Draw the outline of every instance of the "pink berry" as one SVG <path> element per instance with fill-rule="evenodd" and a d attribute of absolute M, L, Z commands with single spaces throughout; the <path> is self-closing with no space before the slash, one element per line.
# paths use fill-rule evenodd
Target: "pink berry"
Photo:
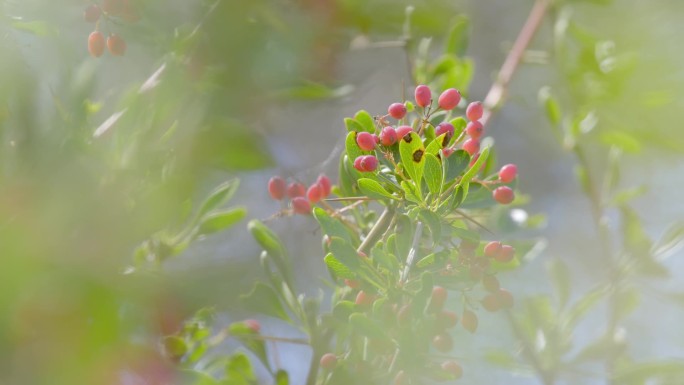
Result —
<path fill-rule="evenodd" d="M 384 128 L 383 129 L 380 135 L 380 143 L 385 146 L 390 146 L 397 142 L 397 133 L 396 131 L 393 127 L 389 126 Z"/>
<path fill-rule="evenodd" d="M 321 188 L 319 184 L 315 183 L 308 188 L 307 193 L 307 197 L 310 203 L 315 203 L 319 201 L 322 197 L 323 193 Z"/>
<path fill-rule="evenodd" d="M 388 108 L 388 114 L 392 117 L 398 120 L 403 118 L 406 114 L 407 110 L 404 104 L 402 103 L 392 103 Z"/>
<path fill-rule="evenodd" d="M 309 202 L 306 198 L 302 197 L 296 197 L 292 199 L 292 207 L 295 213 L 297 214 L 306 215 L 310 215 L 311 213 L 311 206 Z"/>
<path fill-rule="evenodd" d="M 101 10 L 98 5 L 92 4 L 86 8 L 84 12 L 84 20 L 87 22 L 93 23 L 95 22 L 100 18 L 101 14 Z"/>
<path fill-rule="evenodd" d="M 484 129 L 483 125 L 478 121 L 472 121 L 467 124 L 466 129 L 466 133 L 473 139 L 478 139 L 482 136 Z"/>
<path fill-rule="evenodd" d="M 450 110 L 456 107 L 459 103 L 461 99 L 461 96 L 459 91 L 453 88 L 451 88 L 446 90 L 440 95 L 438 99 L 438 103 L 439 107 L 445 110 Z"/>
<path fill-rule="evenodd" d="M 499 172 L 499 178 L 501 182 L 505 183 L 509 183 L 513 181 L 517 176 L 517 166 L 514 164 L 507 164 L 502 167 Z"/>
<path fill-rule="evenodd" d="M 267 188 L 270 195 L 274 200 L 281 200 L 285 197 L 286 193 L 286 183 L 284 179 L 278 176 L 273 176 L 268 182 Z"/>
<path fill-rule="evenodd" d="M 459 379 L 461 378 L 463 374 L 463 370 L 461 366 L 457 362 L 453 361 L 447 361 L 443 363 L 442 362 L 441 368 L 445 371 L 452 374 L 454 378 L 455 379 Z"/>
<path fill-rule="evenodd" d="M 334 368 L 336 366 L 337 362 L 337 358 L 335 354 L 331 353 L 326 353 L 321 357 L 320 361 L 320 365 L 323 369 L 330 370 Z"/>
<path fill-rule="evenodd" d="M 255 333 L 259 333 L 261 328 L 260 323 L 258 320 L 250 319 L 248 319 L 243 321 L 245 325 Z"/>
<path fill-rule="evenodd" d="M 514 302 L 514 298 L 512 294 L 507 290 L 502 288 L 500 288 L 497 294 L 498 294 L 499 300 L 501 304 L 502 308 L 509 309 L 513 307 Z"/>
<path fill-rule="evenodd" d="M 359 156 L 355 159 L 353 164 L 354 168 L 361 172 L 363 172 L 364 171 L 362 165 L 363 158 L 366 157 L 362 155 L 360 156 Z"/>
<path fill-rule="evenodd" d="M 435 129 L 435 134 L 438 138 L 441 135 L 446 133 L 446 137 L 449 141 L 454 134 L 455 130 L 454 126 L 450 123 L 446 122 L 441 122 L 443 123 L 438 124 L 436 128 Z"/>
<path fill-rule="evenodd" d="M 375 148 L 377 141 L 377 137 L 373 134 L 366 132 L 359 132 L 356 137 L 356 141 L 359 147 L 364 151 L 371 151 Z"/>
<path fill-rule="evenodd" d="M 375 171 L 378 165 L 378 161 L 376 157 L 371 155 L 367 155 L 362 159 L 361 164 L 362 169 L 366 172 L 370 172 Z"/>
<path fill-rule="evenodd" d="M 463 150 L 464 150 L 470 154 L 471 156 L 477 153 L 480 149 L 480 144 L 478 140 L 476 139 L 470 138 L 465 141 L 462 145 Z"/>
<path fill-rule="evenodd" d="M 503 204 L 507 204 L 511 203 L 514 199 L 514 192 L 510 187 L 506 186 L 500 186 L 493 191 L 493 197 L 498 203 Z"/>
<path fill-rule="evenodd" d="M 466 110 L 466 114 L 467 118 L 471 121 L 476 121 L 480 119 L 483 115 L 483 106 L 481 102 L 477 101 L 473 102 L 472 102 L 467 106 Z"/>
<path fill-rule="evenodd" d="M 449 352 L 453 349 L 453 339 L 449 334 L 445 333 L 441 333 L 434 337 L 432 342 L 435 349 L 439 351 L 444 353 Z"/>
<path fill-rule="evenodd" d="M 330 180 L 326 175 L 322 174 L 320 174 L 316 182 L 320 187 L 321 188 L 322 196 L 320 197 L 324 198 L 330 195 L 331 193 L 332 185 Z"/>
<path fill-rule="evenodd" d="M 433 288 L 431 297 L 429 303 L 428 307 L 430 312 L 434 313 L 442 310 L 444 304 L 448 296 L 448 292 L 445 288 L 438 286 Z"/>
<path fill-rule="evenodd" d="M 502 245 L 499 241 L 493 241 L 484 246 L 484 255 L 488 257 L 494 257 L 501 251 Z"/>
<path fill-rule="evenodd" d="M 409 133 L 413 131 L 413 128 L 409 126 L 400 126 L 396 128 L 396 133 L 398 141 Z"/>
<path fill-rule="evenodd" d="M 495 258 L 498 262 L 507 263 L 511 261 L 514 257 L 515 253 L 515 249 L 512 246 L 508 245 L 503 245 L 501 248 L 500 252 L 495 256 Z"/>
<path fill-rule="evenodd" d="M 289 185 L 288 184 L 287 190 L 286 192 L 288 197 L 292 198 L 299 197 L 303 197 L 306 193 L 306 188 L 303 184 L 296 182 L 294 182 Z"/>
<path fill-rule="evenodd" d="M 424 108 L 431 104 L 431 92 L 428 86 L 424 85 L 418 85 L 415 90 L 415 100 L 417 105 Z"/>

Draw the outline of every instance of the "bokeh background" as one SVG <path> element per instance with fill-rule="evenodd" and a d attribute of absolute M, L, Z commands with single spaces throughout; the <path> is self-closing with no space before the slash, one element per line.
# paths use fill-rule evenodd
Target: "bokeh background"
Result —
<path fill-rule="evenodd" d="M 178 231 L 199 201 L 219 183 L 238 177 L 241 183 L 231 204 L 246 206 L 249 218 L 268 218 L 281 208 L 267 197 L 266 180 L 276 174 L 311 183 L 321 171 L 335 177 L 337 160 L 343 141 L 343 118 L 363 108 L 374 114 L 384 113 L 388 104 L 411 94 L 412 78 L 402 41 L 407 6 L 412 6 L 411 41 L 433 36 L 433 48 L 441 45 L 453 21 L 464 15 L 470 19 L 470 42 L 466 54 L 475 65 L 469 98 L 483 99 L 534 1 L 407 1 L 303 0 L 133 1 L 139 20 L 102 22 L 99 29 L 120 34 L 129 44 L 125 56 L 89 57 L 86 42 L 95 25 L 82 21 L 87 1 L 6 0 L 0 2 L 0 286 L 0 384 L 145 384 L 141 370 L 164 372 L 167 363 L 157 352 L 159 336 L 201 307 L 215 306 L 222 324 L 252 316 L 239 308 L 237 299 L 258 276 L 259 247 L 250 239 L 244 221 L 228 231 L 204 238 L 163 262 L 158 272 L 130 272 L 136 247 L 158 234 Z M 648 235 L 657 239 L 671 223 L 684 219 L 682 195 L 684 168 L 684 107 L 680 96 L 684 87 L 684 3 L 676 0 L 567 1 L 549 14 L 515 76 L 505 103 L 488 125 L 502 163 L 517 163 L 521 174 L 518 188 L 531 198 L 524 212 L 544 225 L 529 229 L 506 228 L 508 238 L 543 239 L 544 249 L 501 280 L 520 300 L 551 291 L 545 266 L 558 257 L 570 267 L 574 298 L 608 277 L 588 202 L 574 176 L 575 159 L 563 149 L 537 100 L 539 88 L 551 85 L 565 111 L 595 109 L 600 120 L 582 140 L 619 144 L 623 150 L 621 186 L 647 186 L 632 204 Z M 622 324 L 630 351 L 637 360 L 664 359 L 684 364 L 684 293 L 682 252 L 675 250 L 664 263 L 669 277 L 639 281 L 640 307 Z M 498 369 L 484 358 L 492 350 L 516 351 L 518 347 L 503 318 L 493 315 L 483 318 L 477 335 L 458 334 L 459 354 L 467 371 L 464 383 L 534 384 L 539 382 L 522 367 Z M 321 278 L 326 278 L 316 223 L 307 217 L 273 219 L 270 224 L 285 241 L 297 265 L 298 279 L 310 295 L 325 287 Z M 573 59 L 557 56 L 554 18 L 572 20 L 580 34 L 611 58 L 609 75 L 599 83 L 579 75 Z M 291 371 L 292 383 L 304 382 L 308 350 L 282 346 L 282 365 Z M 578 346 L 599 337 L 605 314 L 600 308 L 581 323 L 574 337 Z M 591 162 L 599 173 L 605 168 L 606 150 L 599 144 L 590 150 Z M 288 336 L 298 332 L 262 317 L 266 332 Z M 560 383 L 601 383 L 590 376 L 564 377 Z M 608 216 L 619 227 L 619 213 Z"/>

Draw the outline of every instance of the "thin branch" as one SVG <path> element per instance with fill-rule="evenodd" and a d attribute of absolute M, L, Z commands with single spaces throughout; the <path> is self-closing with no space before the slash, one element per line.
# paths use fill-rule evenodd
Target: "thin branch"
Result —
<path fill-rule="evenodd" d="M 375 224 L 371 229 L 366 237 L 358 248 L 356 252 L 362 252 L 367 254 L 370 247 L 379 240 L 382 235 L 385 231 L 391 222 L 392 218 L 394 215 L 394 210 L 389 206 L 385 208 L 385 209 Z"/>
<path fill-rule="evenodd" d="M 411 268 L 414 263 L 415 257 L 416 256 L 419 242 L 422 235 L 423 224 L 422 221 L 418 221 L 416 226 L 416 230 L 413 239 L 411 248 L 408 254 L 406 264 L 400 280 L 400 287 L 407 281 Z"/>

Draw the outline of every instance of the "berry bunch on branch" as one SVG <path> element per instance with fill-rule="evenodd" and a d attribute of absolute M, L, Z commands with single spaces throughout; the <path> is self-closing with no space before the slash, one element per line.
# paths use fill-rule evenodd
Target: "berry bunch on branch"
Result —
<path fill-rule="evenodd" d="M 83 17 L 86 22 L 95 24 L 95 30 L 91 32 L 88 38 L 88 51 L 92 57 L 100 57 L 105 53 L 105 48 L 114 56 L 122 56 L 125 54 L 127 47 L 125 40 L 118 34 L 114 32 L 114 29 L 120 27 L 124 23 L 133 23 L 139 20 L 138 12 L 132 0 L 104 0 L 100 3 L 93 3 L 87 7 L 84 11 Z M 105 34 L 101 31 L 103 28 L 110 31 L 108 36 L 105 39 Z"/>

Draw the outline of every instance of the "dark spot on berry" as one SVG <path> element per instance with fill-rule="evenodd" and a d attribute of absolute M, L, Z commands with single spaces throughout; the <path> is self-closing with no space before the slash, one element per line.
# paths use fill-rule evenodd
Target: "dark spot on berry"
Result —
<path fill-rule="evenodd" d="M 425 151 L 418 149 L 420 150 L 416 150 L 413 154 L 413 160 L 416 162 L 420 162 L 423 156 L 424 152 Z"/>

